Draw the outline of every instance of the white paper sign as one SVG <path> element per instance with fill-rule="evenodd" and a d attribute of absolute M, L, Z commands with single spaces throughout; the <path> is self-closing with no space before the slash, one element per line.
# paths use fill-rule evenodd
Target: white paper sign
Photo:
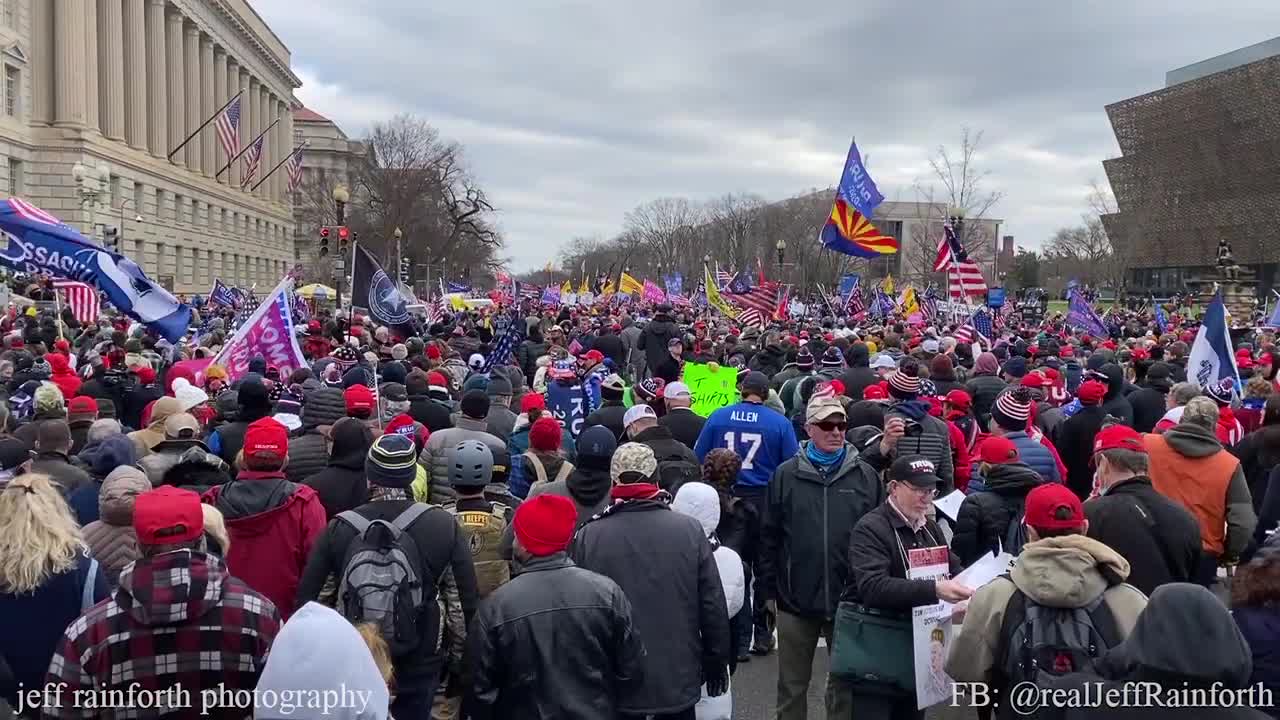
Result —
<path fill-rule="evenodd" d="M 963 491 L 957 489 L 945 496 L 934 501 L 934 505 L 937 510 L 953 521 L 957 520 L 959 510 L 966 496 Z"/>
<path fill-rule="evenodd" d="M 952 695 L 952 680 L 945 672 L 944 667 L 952 637 L 951 607 L 946 602 L 912 608 L 912 617 L 916 691 L 918 708 L 922 710 L 950 699 Z M 908 578 L 915 580 L 934 580 L 947 578 L 950 570 L 948 548 L 944 546 L 908 550 Z"/>

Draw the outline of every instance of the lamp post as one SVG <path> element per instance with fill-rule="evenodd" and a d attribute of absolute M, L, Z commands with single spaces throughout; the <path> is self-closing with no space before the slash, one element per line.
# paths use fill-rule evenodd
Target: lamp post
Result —
<path fill-rule="evenodd" d="M 80 199 L 82 209 L 86 210 L 88 214 L 88 221 L 85 229 L 87 237 L 96 238 L 96 217 L 99 201 L 102 196 L 109 192 L 110 174 L 110 169 L 105 163 L 101 163 L 95 167 L 78 162 L 72 167 L 72 172 Z"/>
<path fill-rule="evenodd" d="M 404 262 L 404 257 L 402 251 L 402 230 L 397 226 L 393 231 L 393 237 L 395 241 L 396 251 L 396 266 L 398 272 L 402 272 L 406 275 L 402 280 L 407 286 L 408 282 L 408 277 Z"/>
<path fill-rule="evenodd" d="M 786 247 L 786 242 L 784 238 L 780 237 L 775 244 L 778 264 L 778 270 L 779 276 L 781 276 L 783 267 Z"/>
<path fill-rule="evenodd" d="M 335 203 L 336 217 L 336 224 L 341 228 L 345 223 L 345 208 L 350 199 L 350 195 L 345 185 L 340 184 L 335 186 L 332 192 L 332 196 Z M 339 252 L 333 266 L 338 271 L 333 278 L 335 291 L 336 312 L 341 312 L 341 301 L 343 278 L 345 270 L 345 253 Z M 343 231 L 339 228 L 339 238 Z"/>

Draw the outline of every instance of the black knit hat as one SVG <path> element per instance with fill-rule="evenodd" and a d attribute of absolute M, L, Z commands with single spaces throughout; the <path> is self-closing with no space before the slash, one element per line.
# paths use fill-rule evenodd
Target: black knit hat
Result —
<path fill-rule="evenodd" d="M 577 459 L 576 466 L 586 470 L 608 470 L 617 447 L 616 437 L 610 429 L 600 425 L 594 425 L 584 429 L 577 441 Z"/>
<path fill-rule="evenodd" d="M 416 477 L 417 459 L 413 440 L 406 436 L 396 433 L 376 437 L 366 456 L 365 470 L 368 482 L 374 485 L 391 488 L 408 488 Z"/>
<path fill-rule="evenodd" d="M 462 397 L 459 407 L 462 412 L 466 417 L 474 419 L 483 419 L 487 416 L 490 406 L 490 398 L 484 390 L 476 389 L 468 390 Z"/>
<path fill-rule="evenodd" d="M 1025 430 L 1030 417 L 1032 402 L 1032 398 L 1030 388 L 1019 386 L 999 395 L 992 407 L 992 418 L 1003 428 L 1008 431 L 1016 431 Z"/>
<path fill-rule="evenodd" d="M 810 370 L 814 367 L 815 360 L 808 348 L 802 348 L 798 352 L 795 361 L 796 366 L 802 370 Z"/>

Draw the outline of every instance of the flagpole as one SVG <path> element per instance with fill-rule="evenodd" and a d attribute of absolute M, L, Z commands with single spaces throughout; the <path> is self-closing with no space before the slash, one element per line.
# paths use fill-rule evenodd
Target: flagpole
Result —
<path fill-rule="evenodd" d="M 168 159 L 171 160 L 175 154 L 181 150 L 205 128 L 243 94 L 243 90 L 239 91 L 217 111 L 205 121 L 180 144 L 168 154 Z"/>
<path fill-rule="evenodd" d="M 309 145 L 309 141 L 305 141 L 297 147 L 275 166 L 260 180 L 248 191 L 252 192 L 255 190 L 281 167 L 294 157 L 294 155 Z"/>
<path fill-rule="evenodd" d="M 226 171 L 242 156 L 275 126 L 281 121 L 277 118 L 253 140 L 249 143 L 234 157 L 215 175 L 215 181 L 221 174 Z"/>
<path fill-rule="evenodd" d="M 63 339 L 63 324 L 61 316 L 61 304 L 60 300 L 61 296 L 61 291 L 55 287 L 54 289 L 55 301 L 55 309 L 57 316 L 57 323 L 59 339 Z"/>

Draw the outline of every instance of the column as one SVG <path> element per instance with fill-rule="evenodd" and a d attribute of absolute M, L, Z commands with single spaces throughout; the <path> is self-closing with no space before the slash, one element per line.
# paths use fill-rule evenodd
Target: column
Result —
<path fill-rule="evenodd" d="M 123 61 L 122 78 L 124 83 L 125 135 L 128 144 L 135 149 L 146 150 L 148 143 L 148 108 L 147 85 L 148 74 L 146 52 L 145 0 L 123 0 Z"/>
<path fill-rule="evenodd" d="M 184 66 L 185 118 L 183 138 L 194 132 L 205 119 L 201 114 L 200 31 L 194 24 L 186 23 L 184 27 Z M 202 147 L 201 136 L 191 140 L 184 149 L 188 168 L 197 173 L 202 172 Z"/>
<path fill-rule="evenodd" d="M 161 153 L 164 157 L 185 138 L 185 118 L 186 112 L 184 82 L 184 18 L 175 8 L 166 15 L 166 48 L 168 119 L 168 147 L 164 148 Z M 180 165 L 185 164 L 185 155 L 180 152 L 171 157 L 171 162 Z"/>
<path fill-rule="evenodd" d="M 239 64 L 228 54 L 226 58 L 227 65 L 226 84 L 227 98 L 241 90 Z M 245 118 L 243 111 L 243 95 L 241 101 L 241 119 L 237 132 L 238 136 L 236 144 L 237 150 L 243 146 L 243 135 Z M 231 167 L 221 175 L 220 181 L 230 185 L 234 182 Z M 228 156 L 218 168 L 220 169 L 232 159 Z"/>
<path fill-rule="evenodd" d="M 53 37 L 55 48 L 55 124 L 61 127 L 83 127 L 87 122 L 85 69 L 86 63 L 86 54 L 85 0 L 54 0 L 54 30 Z"/>
<path fill-rule="evenodd" d="M 86 124 L 92 129 L 100 129 L 99 95 L 98 42 L 97 15 L 96 0 L 87 0 L 84 5 L 83 10 L 85 14 L 85 33 L 84 37 L 86 66 L 81 70 L 84 74 L 85 90 Z"/>
<path fill-rule="evenodd" d="M 276 104 L 276 112 L 281 121 L 278 132 L 281 141 L 278 146 L 277 162 L 286 158 L 292 152 L 292 135 L 289 128 L 290 115 L 284 102 L 277 97 Z M 275 198 L 277 202 L 284 202 L 287 188 L 287 169 L 282 168 L 275 178 Z"/>
<path fill-rule="evenodd" d="M 260 85 L 255 78 L 249 75 L 248 84 L 248 90 L 245 95 L 247 108 L 248 130 L 245 142 L 247 146 L 253 144 L 261 131 L 260 122 L 260 117 L 258 97 Z M 252 185 L 252 181 L 242 188 L 248 190 Z M 241 162 L 241 167 L 245 168 L 245 162 Z"/>
<path fill-rule="evenodd" d="M 241 69 L 240 78 L 240 85 L 244 93 L 241 122 L 241 145 L 242 149 L 246 148 L 256 136 L 255 123 L 256 113 L 255 109 L 256 105 L 252 100 L 255 82 L 246 69 Z M 245 166 L 245 157 L 243 154 L 237 163 L 238 169 L 234 176 L 235 187 L 240 187 Z"/>
<path fill-rule="evenodd" d="M 215 105 L 221 106 L 228 102 L 235 90 L 228 91 L 228 66 L 226 53 L 219 47 L 215 47 L 213 51 L 214 65 L 213 69 Z M 211 173 L 217 173 L 229 160 L 215 129 L 214 134 L 215 162 Z M 219 182 L 225 183 L 226 173 L 217 178 Z"/>
<path fill-rule="evenodd" d="M 292 152 L 295 147 L 294 125 L 291 108 L 287 102 L 282 102 L 281 106 L 281 110 L 285 126 L 284 135 L 286 139 L 286 152 Z M 288 191 L 288 176 L 286 172 L 285 176 L 282 180 L 282 198 L 286 204 L 293 205 L 293 194 Z"/>
<path fill-rule="evenodd" d="M 165 8 L 165 0 L 146 0 L 145 28 L 146 32 L 146 66 L 148 147 L 152 155 L 163 158 L 168 152 L 167 87 L 167 62 Z"/>
<path fill-rule="evenodd" d="M 54 121 L 54 80 L 55 68 L 54 25 L 54 4 L 50 2 L 37 2 L 32 4 L 31 35 L 31 79 L 33 100 L 32 104 L 31 121 L 38 124 L 48 124 Z"/>
<path fill-rule="evenodd" d="M 212 116 L 222 103 L 216 102 L 214 54 L 212 38 L 203 34 L 200 38 L 200 61 L 201 121 L 205 121 Z M 215 160 L 216 128 L 211 125 L 201 135 L 201 146 L 202 168 L 206 177 L 212 177 L 217 168 L 213 167 Z"/>
<path fill-rule="evenodd" d="M 109 139 L 119 141 L 125 138 L 124 28 L 122 3 L 118 0 L 97 0 L 98 50 L 98 85 L 100 118 L 103 135 Z"/>
<path fill-rule="evenodd" d="M 267 87 L 260 83 L 257 96 L 260 127 L 259 132 L 267 131 L 263 147 L 263 153 L 260 159 L 260 166 L 255 178 L 255 183 L 262 179 L 270 169 L 270 159 L 273 146 L 270 129 L 271 120 L 268 109 L 268 100 L 269 92 Z M 262 198 L 267 197 L 267 187 L 265 183 L 258 187 L 256 194 Z"/>

